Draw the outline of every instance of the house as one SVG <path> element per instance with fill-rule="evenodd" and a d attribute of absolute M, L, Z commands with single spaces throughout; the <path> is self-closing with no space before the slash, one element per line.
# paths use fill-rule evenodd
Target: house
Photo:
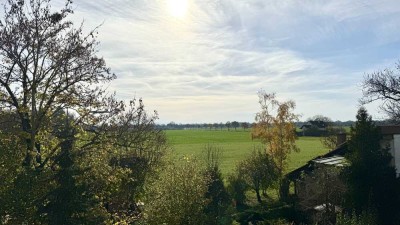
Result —
<path fill-rule="evenodd" d="M 312 121 L 314 120 L 311 120 L 301 126 L 300 128 L 303 136 L 320 136 L 325 133 L 329 124 L 326 122 L 318 120 Z"/>
<path fill-rule="evenodd" d="M 346 165 L 346 162 L 344 157 L 348 150 L 348 145 L 346 140 L 346 134 L 342 133 L 337 135 L 337 147 L 331 151 L 323 155 L 315 157 L 309 161 L 304 165 L 290 172 L 285 176 L 284 181 L 281 187 L 281 196 L 286 197 L 294 196 L 298 196 L 301 190 L 301 186 L 300 184 L 305 176 L 312 173 L 316 168 L 325 167 L 342 167 Z M 382 136 L 381 145 L 382 149 L 385 148 L 390 148 L 390 152 L 393 158 L 391 164 L 396 168 L 396 172 L 398 177 L 400 176 L 400 125 L 393 125 L 389 126 L 385 125 L 386 126 L 378 126 L 381 132 Z M 289 193 L 289 187 L 292 185 L 294 188 L 293 193 Z"/>
<path fill-rule="evenodd" d="M 342 133 L 337 136 L 337 147 L 331 151 L 323 155 L 315 157 L 302 166 L 285 175 L 282 184 L 280 192 L 283 199 L 288 200 L 295 199 L 295 207 L 300 211 L 307 214 L 310 221 L 314 224 L 330 224 L 335 220 L 337 213 L 342 211 L 340 206 L 347 188 L 345 184 L 339 175 L 344 167 L 348 165 L 345 156 L 348 151 L 348 144 L 346 134 Z M 382 138 L 380 142 L 381 149 L 390 148 L 389 152 L 392 156 L 391 164 L 396 168 L 397 176 L 400 177 L 400 126 L 378 126 L 381 132 Z"/>
<path fill-rule="evenodd" d="M 310 174 L 318 167 L 325 166 L 337 166 L 341 167 L 345 165 L 345 161 L 344 156 L 347 151 L 347 146 L 346 138 L 345 134 L 339 134 L 338 137 L 338 143 L 337 148 L 323 155 L 316 157 L 309 161 L 304 165 L 292 171 L 285 175 L 284 181 L 281 187 L 281 196 L 287 199 L 291 195 L 298 196 L 300 191 L 301 191 L 299 183 L 305 175 Z M 289 187 L 292 185 L 294 188 L 293 193 L 289 193 Z"/>
<path fill-rule="evenodd" d="M 393 158 L 392 157 L 391 165 L 395 167 L 397 176 L 398 178 L 400 175 L 400 126 L 396 125 L 391 125 L 393 126 L 379 126 L 381 131 L 382 136 L 381 145 L 382 148 L 386 148 L 386 147 L 390 148 L 390 152 Z"/>
<path fill-rule="evenodd" d="M 337 148 L 321 156 L 316 157 L 309 161 L 304 165 L 294 170 L 286 175 L 280 191 L 282 198 L 287 201 L 296 200 L 294 205 L 297 210 L 305 213 L 312 224 L 332 224 L 331 222 L 336 218 L 336 214 L 343 209 L 339 207 L 346 189 L 345 183 L 341 180 L 339 175 L 342 167 L 346 166 L 346 161 L 344 156 L 348 148 L 347 142 L 343 142 L 337 146 Z M 337 138 L 340 140 L 343 138 Z"/>
<path fill-rule="evenodd" d="M 326 130 L 326 129 L 328 126 L 327 122 L 318 120 L 312 121 L 314 120 L 311 120 L 301 126 L 300 129 L 305 130 L 312 128 L 316 128 L 320 130 Z"/>

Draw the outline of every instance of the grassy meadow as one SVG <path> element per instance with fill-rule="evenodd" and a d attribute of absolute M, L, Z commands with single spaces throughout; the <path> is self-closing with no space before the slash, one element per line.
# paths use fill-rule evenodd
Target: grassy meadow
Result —
<path fill-rule="evenodd" d="M 234 170 L 236 163 L 245 157 L 253 151 L 254 147 L 262 146 L 259 140 L 251 140 L 250 130 L 245 130 L 239 129 L 236 131 L 231 129 L 230 131 L 226 130 L 167 130 L 166 133 L 169 143 L 177 156 L 191 155 L 201 157 L 203 151 L 207 144 L 211 144 L 222 149 L 221 169 L 223 174 L 225 175 Z M 292 153 L 289 157 L 288 171 L 295 169 L 314 157 L 328 152 L 328 149 L 323 147 L 318 137 L 300 137 L 296 143 L 300 149 L 300 153 Z"/>

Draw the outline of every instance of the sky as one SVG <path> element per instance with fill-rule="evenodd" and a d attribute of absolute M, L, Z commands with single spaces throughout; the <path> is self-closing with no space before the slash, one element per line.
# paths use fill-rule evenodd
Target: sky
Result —
<path fill-rule="evenodd" d="M 259 110 L 257 92 L 262 89 L 268 92 L 275 92 L 279 100 L 293 100 L 297 103 L 295 112 L 302 115 L 300 121 L 316 115 L 327 116 L 334 120 L 354 120 L 362 93 L 362 81 L 366 74 L 389 68 L 394 68 L 400 57 L 400 2 L 396 0 L 318 0 L 141 0 L 75 0 L 73 6 L 74 12 L 73 19 L 78 24 L 84 20 L 84 27 L 88 30 L 100 25 L 98 38 L 100 42 L 98 54 L 104 58 L 118 78 L 107 85 L 108 91 L 115 91 L 120 99 L 142 98 L 148 111 L 157 110 L 160 119 L 157 123 L 201 123 L 235 121 L 254 121 L 254 116 Z M 385 115 L 378 109 L 379 103 L 374 103 L 367 106 L 374 119 L 382 119 Z M 61 0 L 53 2 L 56 6 L 62 4 Z"/>

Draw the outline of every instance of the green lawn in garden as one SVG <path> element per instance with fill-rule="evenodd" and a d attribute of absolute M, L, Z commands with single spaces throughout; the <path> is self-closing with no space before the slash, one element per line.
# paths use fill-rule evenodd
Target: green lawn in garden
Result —
<path fill-rule="evenodd" d="M 168 140 L 175 154 L 179 157 L 186 155 L 201 157 L 205 146 L 211 144 L 222 149 L 223 153 L 221 163 L 221 170 L 225 175 L 234 170 L 236 163 L 244 158 L 253 151 L 255 147 L 263 146 L 258 140 L 251 140 L 250 131 L 248 130 L 239 129 L 236 131 L 231 129 L 230 131 L 226 130 L 167 130 L 166 132 Z M 328 152 L 328 149 L 323 147 L 318 137 L 300 137 L 296 143 L 301 150 L 299 153 L 292 153 L 289 157 L 289 162 L 288 171 L 295 169 L 314 157 Z"/>

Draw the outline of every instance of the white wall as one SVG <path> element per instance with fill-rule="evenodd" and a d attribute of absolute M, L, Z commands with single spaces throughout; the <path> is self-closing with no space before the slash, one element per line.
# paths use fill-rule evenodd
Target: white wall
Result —
<path fill-rule="evenodd" d="M 400 172 L 400 134 L 394 134 L 393 137 L 393 150 L 391 150 L 392 155 L 394 160 L 394 164 L 396 169 L 397 176 L 399 176 Z"/>

